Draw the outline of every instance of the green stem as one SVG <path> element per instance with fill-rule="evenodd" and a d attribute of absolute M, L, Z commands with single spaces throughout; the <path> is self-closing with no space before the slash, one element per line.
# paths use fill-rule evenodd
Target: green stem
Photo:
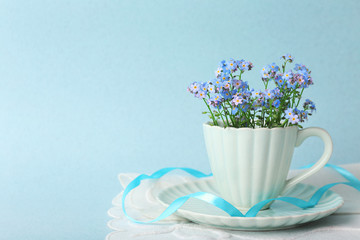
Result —
<path fill-rule="evenodd" d="M 255 121 L 256 111 L 254 108 L 254 114 L 252 116 L 252 125 L 254 129 L 256 125 Z"/>
<path fill-rule="evenodd" d="M 282 125 L 280 126 L 282 127 L 286 127 L 284 126 L 288 123 L 288 119 L 286 119 Z"/>
<path fill-rule="evenodd" d="M 217 121 L 216 121 L 212 111 L 211 110 L 210 106 L 208 104 L 205 99 L 204 97 L 203 99 L 209 110 L 211 114 L 213 122 L 215 126 L 218 126 Z"/>
<path fill-rule="evenodd" d="M 251 115 L 250 111 L 247 111 L 248 115 L 247 117 L 245 113 L 245 115 L 247 118 L 247 120 L 249 124 L 249 126 L 253 126 L 253 124 L 251 120 L 252 119 L 252 115 Z"/>
<path fill-rule="evenodd" d="M 269 104 L 270 106 L 270 116 L 269 117 L 270 121 L 269 128 L 273 127 L 272 126 L 273 118 L 272 110 L 273 110 L 272 104 L 273 102 L 273 99 L 271 99 Z"/>
<path fill-rule="evenodd" d="M 305 88 L 302 88 L 302 90 L 299 97 L 298 101 L 296 105 L 296 109 L 297 108 L 300 102 L 303 92 Z"/>
<path fill-rule="evenodd" d="M 229 115 L 229 114 L 226 107 L 225 108 L 224 104 L 221 104 L 222 108 L 223 106 L 223 111 L 226 119 L 227 125 L 230 126 L 230 123 L 229 123 L 227 115 Z M 222 119 L 222 114 L 221 116 L 222 120 L 224 121 L 223 117 Z"/>
<path fill-rule="evenodd" d="M 291 109 L 292 108 L 294 108 L 295 101 L 295 97 L 296 89 L 295 89 L 291 91 L 292 97 Z"/>
<path fill-rule="evenodd" d="M 225 128 L 229 126 L 229 124 L 228 120 L 226 118 L 227 121 L 225 122 L 223 117 L 220 111 L 219 110 L 219 114 L 225 126 Z M 226 114 L 225 115 L 226 117 Z"/>
<path fill-rule="evenodd" d="M 288 60 L 286 60 L 282 66 L 283 74 L 285 72 L 286 64 Z"/>
<path fill-rule="evenodd" d="M 232 113 L 227 110 L 228 113 L 231 121 L 234 127 L 235 127 L 235 118 Z M 230 109 L 232 109 L 232 106 L 230 102 L 229 101 L 228 99 L 227 102 L 229 106 Z"/>

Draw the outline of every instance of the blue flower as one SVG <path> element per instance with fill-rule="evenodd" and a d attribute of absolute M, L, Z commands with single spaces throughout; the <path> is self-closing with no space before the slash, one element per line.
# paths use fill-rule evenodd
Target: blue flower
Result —
<path fill-rule="evenodd" d="M 280 68 L 274 63 L 272 63 L 269 67 L 271 71 L 275 72 L 279 71 Z"/>
<path fill-rule="evenodd" d="M 222 73 L 230 73 L 230 68 L 228 64 L 229 63 L 224 60 L 222 60 L 219 65 L 220 70 L 221 68 Z M 216 71 L 216 75 L 217 73 L 219 71 Z"/>
<path fill-rule="evenodd" d="M 253 98 L 260 98 L 261 96 L 261 91 L 252 91 L 252 94 L 251 94 Z"/>
<path fill-rule="evenodd" d="M 295 124 L 297 124 L 299 121 L 298 115 L 294 115 L 290 118 L 289 119 L 290 123 Z"/>
<path fill-rule="evenodd" d="M 270 74 L 267 72 L 263 72 L 262 77 L 262 79 L 269 79 L 270 78 Z"/>
<path fill-rule="evenodd" d="M 266 82 L 275 77 L 277 72 L 279 71 L 279 67 L 274 63 L 271 64 L 262 68 L 261 73 L 262 71 L 262 80 Z"/>
<path fill-rule="evenodd" d="M 219 67 L 215 72 L 216 77 L 220 77 L 222 72 L 222 68 Z"/>
<path fill-rule="evenodd" d="M 219 79 L 215 79 L 212 81 L 213 85 L 215 85 L 217 87 L 221 87 L 222 85 L 222 81 Z"/>
<path fill-rule="evenodd" d="M 262 108 L 260 107 L 264 106 L 265 103 L 264 98 L 260 97 L 262 98 L 258 98 L 253 102 L 253 106 L 255 109 Z"/>
<path fill-rule="evenodd" d="M 292 55 L 291 54 L 287 54 L 281 57 L 287 61 L 292 62 L 294 59 Z"/>
<path fill-rule="evenodd" d="M 205 83 L 202 84 L 200 90 L 201 88 L 201 92 L 202 90 L 206 95 L 207 93 L 209 84 L 205 82 Z"/>
<path fill-rule="evenodd" d="M 221 77 L 221 81 L 228 81 L 230 77 L 229 74 L 228 74 L 225 72 L 222 73 L 220 79 Z"/>
<path fill-rule="evenodd" d="M 226 63 L 227 64 L 225 60 L 222 60 L 219 64 L 220 69 L 221 68 L 226 67 Z"/>
<path fill-rule="evenodd" d="M 237 68 L 237 64 L 235 60 L 234 59 L 230 59 L 227 63 L 227 65 L 232 72 L 234 72 Z"/>
<path fill-rule="evenodd" d="M 288 89 L 289 88 L 296 89 L 297 87 L 297 82 L 295 81 L 288 81 L 287 84 Z"/>
<path fill-rule="evenodd" d="M 272 91 L 271 91 L 267 89 L 264 91 L 264 95 L 266 99 L 270 99 L 274 96 L 273 95 Z"/>
<path fill-rule="evenodd" d="M 221 106 L 220 102 L 215 102 L 215 103 L 214 107 L 219 110 L 223 109 L 222 108 L 222 104 Z"/>
<path fill-rule="evenodd" d="M 229 91 L 225 91 L 220 94 L 224 97 L 225 100 L 231 99 L 229 98 L 232 98 L 232 96 L 230 92 Z"/>
<path fill-rule="evenodd" d="M 239 68 L 240 68 L 240 66 L 242 63 L 243 62 L 246 60 L 242 59 L 241 60 L 237 60 L 236 63 Z"/>
<path fill-rule="evenodd" d="M 243 71 L 248 70 L 249 63 L 247 61 L 243 61 L 239 64 L 239 68 Z"/>
<path fill-rule="evenodd" d="M 284 86 L 285 80 L 283 78 L 283 74 L 281 73 L 277 73 L 275 76 L 275 83 L 280 87 Z"/>
<path fill-rule="evenodd" d="M 213 84 L 209 84 L 208 89 L 209 92 L 214 93 L 215 93 L 216 89 L 214 85 Z"/>
<path fill-rule="evenodd" d="M 276 99 L 272 104 L 275 108 L 279 108 L 280 104 L 280 100 L 278 99 Z"/>
<path fill-rule="evenodd" d="M 307 120 L 308 114 L 308 112 L 303 110 L 299 112 L 301 113 L 299 114 L 300 116 L 301 122 L 304 122 L 302 121 Z"/>
<path fill-rule="evenodd" d="M 206 97 L 206 96 L 205 92 L 201 91 L 197 91 L 199 92 L 195 95 L 195 97 L 200 98 L 201 98 L 201 99 Z"/>
<path fill-rule="evenodd" d="M 300 64 L 295 64 L 294 70 L 299 71 L 300 70 L 304 70 L 305 69 L 306 71 L 306 67 L 304 65 Z"/>
<path fill-rule="evenodd" d="M 270 70 L 269 66 L 266 66 L 262 68 L 261 73 L 263 74 L 264 73 L 268 73 Z"/>
<path fill-rule="evenodd" d="M 248 104 L 242 104 L 240 108 L 240 109 L 242 112 L 246 112 L 248 110 L 249 106 Z"/>
<path fill-rule="evenodd" d="M 274 97 L 279 98 L 281 98 L 283 95 L 278 87 L 277 87 L 273 89 L 272 92 L 274 96 Z"/>
<path fill-rule="evenodd" d="M 201 88 L 200 84 L 198 82 L 194 82 L 190 85 L 189 90 L 190 88 L 190 92 L 195 93 L 197 93 Z"/>
<path fill-rule="evenodd" d="M 313 83 L 311 75 L 310 77 L 310 72 L 304 65 L 303 68 L 299 70 L 297 74 L 298 76 L 296 80 L 299 84 L 301 87 L 306 88 L 310 85 L 314 84 Z"/>
<path fill-rule="evenodd" d="M 295 115 L 293 111 L 293 109 L 289 108 L 285 110 L 285 116 L 288 120 L 289 119 Z"/>
<path fill-rule="evenodd" d="M 291 71 L 289 72 L 285 72 L 283 75 L 283 79 L 286 80 L 290 80 L 288 79 L 292 78 L 293 74 Z"/>
<path fill-rule="evenodd" d="M 216 94 L 212 97 L 212 101 L 220 101 L 224 98 L 219 94 Z"/>
<path fill-rule="evenodd" d="M 309 109 L 312 111 L 310 112 L 316 111 L 316 107 L 313 101 L 312 101 L 308 99 L 306 99 L 303 106 L 305 110 Z"/>
<path fill-rule="evenodd" d="M 242 91 L 246 91 L 248 88 L 248 83 L 243 81 L 242 80 L 240 88 L 241 90 Z"/>
<path fill-rule="evenodd" d="M 238 112 L 238 108 L 237 107 L 233 107 L 232 110 L 232 114 L 234 115 Z"/>
<path fill-rule="evenodd" d="M 242 81 L 241 80 L 237 80 L 233 79 L 232 83 L 235 89 L 239 89 L 241 87 L 242 83 Z"/>
<path fill-rule="evenodd" d="M 297 108 L 295 107 L 293 111 L 295 115 L 299 115 L 301 111 Z"/>
<path fill-rule="evenodd" d="M 238 63 L 238 67 L 239 67 L 241 71 L 245 71 L 250 70 L 253 68 L 253 64 L 251 62 L 242 60 L 237 62 Z"/>

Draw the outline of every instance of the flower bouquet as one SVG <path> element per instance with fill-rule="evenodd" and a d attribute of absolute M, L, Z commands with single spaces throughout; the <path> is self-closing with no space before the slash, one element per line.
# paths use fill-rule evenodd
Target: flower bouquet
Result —
<path fill-rule="evenodd" d="M 259 127 L 265 127 L 270 128 L 296 125 L 301 128 L 300 123 L 304 122 L 316 109 L 315 105 L 311 100 L 305 99 L 302 110 L 298 109 L 304 89 L 313 84 L 310 70 L 304 65 L 300 64 L 296 64 L 292 70 L 286 70 L 287 64 L 293 62 L 293 57 L 289 54 L 280 57 L 283 61 L 280 68 L 277 64 L 273 63 L 262 68 L 261 73 L 265 90 L 258 90 L 250 89 L 248 82 L 243 80 L 244 73 L 253 69 L 253 65 L 250 61 L 229 59 L 229 61 L 221 61 L 218 68 L 215 73 L 216 78 L 207 82 L 194 82 L 188 87 L 188 91 L 204 101 L 208 109 L 204 114 L 209 114 L 213 125 L 218 126 L 220 119 L 224 127 L 232 127 L 237 128 L 248 127 L 252 128 Z M 269 89 L 272 84 L 273 88 Z"/>

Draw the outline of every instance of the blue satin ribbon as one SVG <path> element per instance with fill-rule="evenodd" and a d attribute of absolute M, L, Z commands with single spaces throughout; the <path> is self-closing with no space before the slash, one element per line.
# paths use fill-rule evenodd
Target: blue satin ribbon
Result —
<path fill-rule="evenodd" d="M 336 185 L 342 184 L 350 186 L 360 191 L 360 180 L 348 171 L 338 166 L 331 164 L 326 164 L 325 167 L 329 167 L 331 168 L 343 176 L 349 182 L 339 182 L 328 184 L 318 189 L 312 196 L 309 201 L 306 201 L 298 198 L 290 197 L 281 197 L 264 200 L 256 204 L 247 211 L 245 215 L 243 214 L 231 204 L 222 198 L 210 193 L 202 192 L 193 193 L 179 198 L 173 201 L 161 215 L 150 221 L 139 221 L 129 216 L 126 211 L 125 206 L 125 200 L 130 191 L 140 185 L 141 181 L 148 179 L 158 179 L 170 172 L 176 170 L 182 170 L 195 177 L 200 178 L 212 176 L 212 174 L 205 174 L 192 168 L 178 168 L 174 167 L 170 168 L 164 168 L 157 171 L 151 175 L 141 174 L 128 184 L 123 193 L 122 200 L 122 208 L 125 216 L 132 221 L 136 223 L 152 223 L 163 219 L 169 216 L 179 209 L 189 198 L 195 198 L 211 204 L 227 213 L 229 216 L 236 217 L 255 217 L 262 208 L 271 201 L 281 201 L 289 203 L 303 209 L 314 207 L 318 203 L 325 192 Z M 309 165 L 302 168 L 308 168 L 313 165 Z"/>

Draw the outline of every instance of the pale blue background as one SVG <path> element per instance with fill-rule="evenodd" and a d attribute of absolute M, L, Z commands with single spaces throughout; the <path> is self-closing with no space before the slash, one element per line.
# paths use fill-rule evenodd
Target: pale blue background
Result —
<path fill-rule="evenodd" d="M 297 62 L 307 64 L 312 70 L 315 83 L 305 94 L 317 103 L 318 111 L 305 126 L 319 126 L 328 130 L 334 140 L 334 152 L 331 162 L 336 164 L 358 162 L 360 152 L 358 144 L 359 122 L 360 1 L 190 1 L 79 1 L 50 1 L 0 1 L 0 239 L 103 239 L 108 232 L 106 211 L 111 205 L 111 199 L 121 190 L 116 175 L 121 172 L 151 172 L 163 167 L 174 166 L 188 166 L 208 172 L 209 168 L 202 133 L 202 123 L 207 120 L 201 113 L 205 108 L 203 104 L 185 91 L 191 81 L 206 81 L 211 79 L 219 61 L 231 57 L 251 60 L 256 68 L 245 76 L 254 87 L 260 87 L 260 67 L 278 60 L 281 55 L 290 52 L 295 56 Z M 295 153 L 293 168 L 313 162 L 322 154 L 321 140 L 313 139 Z"/>

